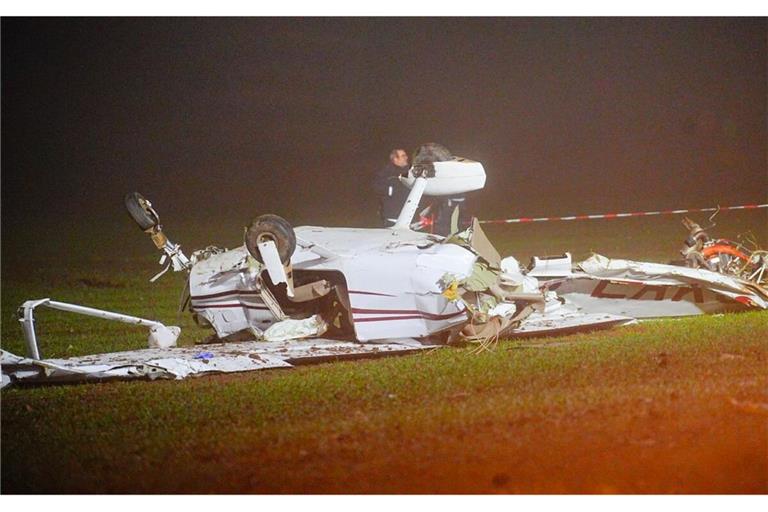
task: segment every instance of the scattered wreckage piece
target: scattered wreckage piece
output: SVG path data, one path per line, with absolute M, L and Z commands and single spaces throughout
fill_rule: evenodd
M 2 387 L 12 384 L 55 384 L 139 379 L 144 380 L 169 379 L 177 380 L 209 374 L 243 372 L 275 368 L 290 368 L 296 365 L 320 363 L 326 361 L 376 357 L 386 355 L 401 355 L 436 348 L 409 339 L 394 339 L 381 343 L 364 344 L 320 338 L 308 340 L 292 340 L 268 342 L 260 341 L 249 341 L 157 349 L 146 349 L 59 359 L 34 359 L 20 357 L 3 350 L 0 354 L 0 365 L 2 369 Z
M 448 288 L 444 294 L 465 303 L 471 319 L 459 334 L 458 340 L 477 343 L 481 350 L 490 346 L 500 338 L 515 338 L 539 336 L 553 336 L 606 329 L 636 323 L 633 317 L 602 312 L 590 313 L 582 311 L 573 304 L 567 302 L 552 291 L 543 291 L 538 280 L 524 272 L 516 259 L 510 256 L 501 259 L 496 255 L 487 253 L 488 248 L 477 245 L 489 261 L 498 261 L 493 272 L 494 267 L 484 268 L 481 261 L 475 263 L 484 271 Z M 473 296 L 468 291 L 476 292 L 473 303 L 469 301 Z
M 219 373 L 235 373 L 277 368 L 290 368 L 297 365 L 314 364 L 329 361 L 402 355 L 439 348 L 445 345 L 432 345 L 423 340 L 404 338 L 382 340 L 368 343 L 320 338 L 297 339 L 289 334 L 279 341 L 246 341 L 204 344 L 191 347 L 152 348 L 58 359 L 39 359 L 20 357 L 3 350 L 0 354 L 0 365 L 2 369 L 2 387 L 12 384 L 56 384 L 132 380 L 181 379 Z M 559 335 L 588 330 L 604 329 L 636 322 L 632 318 L 607 314 L 584 314 L 557 299 L 554 293 L 550 293 L 542 310 L 532 312 L 512 328 L 496 332 L 496 339 L 501 331 L 504 337 L 513 338 L 547 335 Z M 285 330 L 307 328 L 298 321 L 290 320 L 273 324 L 270 329 L 283 325 Z
M 749 235 L 741 235 L 737 238 L 742 238 L 754 248 L 750 249 L 744 244 L 733 240 L 713 238 L 706 231 L 716 225 L 712 220 L 720 212 L 719 208 L 709 219 L 711 225 L 704 229 L 698 224 L 686 216 L 681 223 L 689 230 L 689 234 L 680 253 L 686 266 L 692 268 L 701 268 L 736 277 L 763 287 L 768 287 L 768 251 L 760 249 L 753 236 Z
M 73 304 L 55 301 L 48 298 L 31 300 L 23 302 L 17 313 L 18 319 L 22 325 L 27 345 L 27 352 L 30 358 L 37 360 L 41 359 L 40 352 L 34 327 L 34 310 L 40 306 L 44 306 L 52 309 L 142 326 L 149 327 L 148 346 L 152 348 L 166 348 L 175 346 L 181 329 L 175 326 L 168 327 L 160 322 L 114 312 Z
M 728 275 L 704 269 L 618 259 L 611 259 L 596 254 L 586 260 L 577 264 L 572 272 L 560 277 L 552 277 L 551 268 L 563 268 L 549 260 L 543 271 L 531 270 L 528 275 L 539 276 L 542 285 L 586 313 L 608 313 L 643 318 L 673 317 L 768 309 L 768 290 L 752 282 Z
M 545 312 L 532 312 L 530 316 L 517 327 L 505 333 L 505 338 L 512 339 L 545 336 L 562 336 L 579 332 L 601 330 L 626 325 L 630 325 L 638 323 L 635 318 L 623 315 L 606 313 L 585 313 L 580 308 L 568 303 L 564 303 L 559 300 L 548 301 Z

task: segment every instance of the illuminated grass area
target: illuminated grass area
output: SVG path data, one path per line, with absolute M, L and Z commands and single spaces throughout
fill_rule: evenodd
M 133 382 L 11 389 L 2 391 L 2 492 L 334 492 L 768 492 L 768 312 L 649 322 L 598 333 L 500 343 L 493 351 L 477 354 L 454 348 L 395 358 L 339 363 L 174 382 Z M 24 259 L 3 243 L 2 348 L 23 355 L 23 337 L 12 312 L 25 299 L 47 297 L 119 311 L 182 326 L 184 345 L 208 335 L 185 316 L 175 318 L 182 276 L 167 276 L 153 286 L 146 281 L 155 271 L 156 257 L 150 242 L 134 229 L 117 228 L 111 244 L 89 243 L 99 237 L 51 237 L 46 245 L 31 246 Z M 685 233 L 677 218 L 650 222 L 646 219 L 493 228 L 486 230 L 503 255 L 514 254 L 523 262 L 532 254 L 554 254 L 570 249 L 579 260 L 593 249 L 609 256 L 660 261 L 672 260 Z M 44 356 L 57 357 L 145 347 L 146 330 L 41 309 L 37 328 Z M 732 237 L 748 228 L 766 240 L 766 216 L 752 213 L 722 215 L 719 235 Z M 175 237 L 190 249 L 207 245 L 214 228 L 174 229 Z M 234 235 L 223 239 L 231 247 L 236 243 L 240 226 L 233 226 Z

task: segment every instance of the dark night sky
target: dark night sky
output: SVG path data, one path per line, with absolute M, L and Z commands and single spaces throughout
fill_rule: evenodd
M 272 211 L 307 224 L 364 214 L 374 221 L 369 183 L 372 172 L 384 163 L 391 146 L 403 146 L 411 150 L 427 140 L 441 142 L 457 154 L 484 162 L 488 176 L 488 189 L 474 196 L 475 213 L 482 218 L 689 207 L 764 202 L 768 196 L 766 125 L 767 19 L 584 19 L 518 18 L 496 19 L 310 19 L 7 19 L 2 19 L 2 210 L 4 234 L 22 219 L 65 218 L 76 212 L 94 219 L 122 213 L 122 197 L 128 190 L 141 190 L 165 211 L 186 212 L 194 219 L 229 211 L 245 217 Z

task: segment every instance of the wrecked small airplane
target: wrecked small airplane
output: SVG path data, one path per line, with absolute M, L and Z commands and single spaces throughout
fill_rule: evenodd
M 184 303 L 199 323 L 212 326 L 219 340 L 263 339 L 270 340 L 324 335 L 360 342 L 398 338 L 416 338 L 432 344 L 444 344 L 468 336 L 477 336 L 491 317 L 501 318 L 493 334 L 510 335 L 534 310 L 544 311 L 548 297 L 532 282 L 526 284 L 514 259 L 503 261 L 475 222 L 470 229 L 447 238 L 409 229 L 422 195 L 442 196 L 466 193 L 484 188 L 486 176 L 482 163 L 451 155 L 445 148 L 432 144 L 421 149 L 407 175 L 400 178 L 411 190 L 394 227 L 379 229 L 337 228 L 309 226 L 293 227 L 283 218 L 269 214 L 254 219 L 245 229 L 243 246 L 230 250 L 211 248 L 193 253 L 189 258 L 163 234 L 158 215 L 149 201 L 136 192 L 126 197 L 128 212 L 167 257 L 167 266 L 155 279 L 168 269 L 189 271 L 188 291 Z M 593 326 L 628 321 L 632 319 L 583 317 L 583 325 Z M 296 321 L 286 325 L 287 318 Z
M 304 226 L 293 228 L 285 219 L 269 213 L 256 218 L 245 228 L 243 245 L 231 250 L 209 247 L 186 256 L 179 245 L 167 239 L 152 203 L 137 192 L 126 195 L 125 203 L 131 217 L 163 253 L 164 269 L 150 280 L 154 281 L 170 270 L 189 273 L 182 305 L 199 324 L 212 327 L 215 333 L 208 341 L 217 343 L 174 349 L 179 330 L 150 320 L 43 299 L 24 303 L 19 314 L 28 344 L 28 359 L 2 352 L 3 382 L 45 379 L 80 380 L 119 378 L 180 378 L 199 373 L 282 367 L 298 362 L 384 353 L 404 353 L 439 345 L 473 342 L 483 349 L 498 339 L 599 329 L 636 322 L 636 318 L 707 313 L 753 308 L 768 308 L 768 293 L 734 278 L 706 270 L 612 260 L 596 256 L 572 269 L 570 256 L 534 260 L 529 270 L 523 269 L 513 257 L 501 258 L 475 220 L 470 228 L 446 237 L 411 230 L 411 223 L 422 195 L 447 196 L 483 189 L 487 175 L 481 163 L 454 156 L 440 145 L 423 145 L 402 181 L 411 189 L 394 227 L 378 229 Z M 41 360 L 33 325 L 33 310 L 41 305 L 150 327 L 149 349 L 63 360 Z M 629 287 L 620 296 L 617 286 Z

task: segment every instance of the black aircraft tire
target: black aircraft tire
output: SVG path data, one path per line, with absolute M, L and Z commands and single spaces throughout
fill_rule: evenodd
M 124 200 L 126 208 L 129 214 L 144 232 L 145 231 L 156 226 L 159 221 L 154 214 L 143 207 L 142 204 L 146 199 L 138 192 L 131 192 L 126 195 Z
M 270 239 L 276 243 L 278 252 L 282 263 L 287 266 L 296 247 L 296 239 L 294 231 L 290 223 L 281 217 L 273 214 L 266 214 L 253 219 L 250 224 L 246 227 L 245 236 L 245 244 L 248 251 L 251 255 L 259 261 L 263 263 L 257 244 Z

